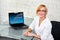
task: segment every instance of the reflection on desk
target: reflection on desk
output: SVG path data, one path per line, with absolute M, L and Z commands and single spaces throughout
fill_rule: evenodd
M 25 32 L 26 29 L 19 29 L 19 30 L 15 30 L 15 29 L 13 29 L 12 27 L 9 26 L 9 24 L 0 24 L 0 28 L 1 30 L 0 30 L 0 36 L 2 36 L 2 37 L 14 38 L 14 39 L 26 39 L 26 40 L 31 40 L 32 39 L 32 37 L 27 37 L 22 34 Z M 30 25 L 31 22 L 32 22 L 32 19 L 29 18 L 25 18 L 25 24 Z M 6 23 L 5 21 L 4 23 Z M 29 21 L 30 20 L 30 21 Z M 28 22 L 27 21 L 28 21 Z M 2 27 L 3 27 L 3 28 Z M 1 28 L 2 28 L 2 29 Z

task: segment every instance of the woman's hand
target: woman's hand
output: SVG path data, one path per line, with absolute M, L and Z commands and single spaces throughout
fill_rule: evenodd
M 38 35 L 34 37 L 39 38 L 40 38 L 40 35 Z
M 28 36 L 28 32 L 26 32 L 28 31 L 24 32 L 23 36 L 24 34 L 24 36 Z
M 35 34 L 30 32 L 25 32 L 24 35 L 27 36 L 32 36 L 39 39 L 40 40 L 41 40 L 41 39 L 40 35 Z
M 30 33 L 31 29 L 30 28 L 26 29 L 26 30 L 23 34 L 23 35 L 28 36 L 28 33 Z
M 40 35 L 33 34 L 33 36 L 39 39 L 41 38 Z
M 33 36 L 33 33 L 29 32 L 25 32 L 24 35 L 27 36 Z
M 40 35 L 35 34 L 30 32 L 32 30 L 30 28 L 26 29 L 26 31 L 22 34 L 25 36 L 31 36 L 35 37 L 39 39 L 41 38 Z

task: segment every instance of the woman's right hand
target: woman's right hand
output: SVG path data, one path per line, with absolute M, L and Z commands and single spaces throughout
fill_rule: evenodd
M 23 34 L 23 35 L 28 36 L 28 33 L 30 33 L 31 29 L 30 28 L 26 29 L 26 30 Z
M 28 32 L 26 30 L 23 34 L 24 36 L 28 36 Z

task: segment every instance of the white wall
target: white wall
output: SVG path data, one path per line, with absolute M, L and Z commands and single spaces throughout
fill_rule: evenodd
M 48 10 L 48 14 L 47 15 L 50 19 L 51 20 L 60 21 L 60 0 L 0 0 L 0 5 L 1 5 L 0 9 L 1 21 L 1 22 L 8 21 L 8 13 L 11 12 L 18 12 L 23 11 L 24 12 L 24 16 L 27 17 L 31 17 L 32 18 L 36 15 L 35 12 L 36 7 L 41 4 L 45 4 L 47 6 Z
M 16 0 L 1 0 L 1 10 L 0 8 L 1 14 L 1 23 L 6 22 L 4 21 L 8 21 L 8 13 L 12 11 L 13 12 L 15 12 L 17 7 L 16 6 Z

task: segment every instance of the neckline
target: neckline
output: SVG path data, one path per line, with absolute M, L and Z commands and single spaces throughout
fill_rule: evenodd
M 39 25 L 40 20 L 39 22 L 39 17 L 38 19 L 38 26 L 39 28 L 42 24 L 46 19 L 46 17 Z

